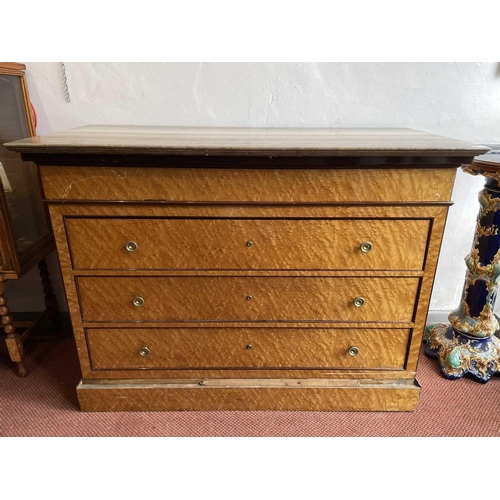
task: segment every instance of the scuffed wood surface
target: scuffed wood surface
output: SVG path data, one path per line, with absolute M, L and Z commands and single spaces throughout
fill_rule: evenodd
M 13 142 L 7 144 L 8 148 L 18 152 L 57 153 L 84 153 L 107 154 L 116 153 L 149 155 L 153 154 L 226 155 L 327 156 L 372 156 L 377 155 L 400 156 L 448 156 L 477 155 L 487 152 L 489 148 L 445 137 L 409 129 L 354 129 L 248 128 L 219 128 L 112 126 L 86 126 Z
M 249 387 L 246 381 L 240 385 L 238 380 L 229 381 L 225 387 L 220 380 L 220 386 L 205 386 L 203 381 L 173 381 L 169 383 L 146 383 L 131 385 L 118 383 L 107 385 L 88 383 L 80 383 L 77 388 L 81 411 L 137 411 L 248 410 L 363 411 L 412 411 L 417 407 L 420 389 L 413 381 L 369 381 L 352 379 L 341 384 L 334 380 L 329 386 L 322 382 L 301 387 L 301 380 L 281 380 L 269 381 L 267 386 L 260 383 Z
M 46 200 L 93 200 L 179 202 L 190 202 L 299 203 L 382 202 L 444 202 L 450 200 L 456 168 L 435 168 L 421 169 L 409 166 L 404 169 L 364 169 L 362 173 L 354 169 L 254 169 L 182 168 L 92 167 L 40 166 Z

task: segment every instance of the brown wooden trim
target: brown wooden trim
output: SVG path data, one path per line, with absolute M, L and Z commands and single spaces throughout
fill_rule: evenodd
M 22 71 L 11 70 L 5 69 L 1 69 L 0 67 L 0 75 L 14 76 L 18 77 L 22 77 L 26 74 Z
M 277 156 L 275 152 L 264 153 L 254 156 L 213 156 L 208 152 L 200 152 L 197 156 L 188 155 L 164 154 L 160 155 L 150 154 L 140 155 L 126 154 L 46 153 L 36 151 L 36 146 L 30 145 L 24 147 L 19 145 L 14 149 L 22 153 L 22 159 L 46 166 L 100 166 L 177 168 L 181 167 L 198 168 L 285 168 L 289 169 L 298 168 L 320 169 L 337 168 L 381 168 L 442 167 L 449 168 L 471 163 L 474 157 L 460 152 L 455 153 L 443 152 L 434 156 L 410 156 L 389 156 L 327 156 L 323 154 L 318 156 Z M 50 147 L 56 149 L 57 145 Z
M 259 269 L 241 269 L 237 270 L 233 269 L 230 270 L 224 269 L 217 270 L 203 269 L 203 276 L 224 276 L 228 277 L 239 276 L 272 277 L 314 276 L 331 277 L 398 277 L 402 278 L 413 277 L 420 277 L 424 275 L 424 271 L 392 270 L 345 270 L 341 269 L 333 270 L 327 270 L 311 269 L 303 270 L 299 269 L 289 270 L 271 269 L 267 270 Z M 104 269 L 75 269 L 70 271 L 73 276 L 117 277 L 124 276 L 139 277 L 200 276 L 200 270 L 144 269 L 122 269 L 118 270 Z
M 219 370 L 210 369 L 202 370 L 197 369 L 177 370 L 164 369 L 160 371 L 152 370 L 117 370 L 113 371 L 105 370 L 94 370 L 90 369 L 82 374 L 85 381 L 90 381 L 97 384 L 129 383 L 154 379 L 222 379 L 230 379 L 274 378 L 285 377 L 285 372 L 271 369 L 261 369 L 233 370 L 229 369 Z M 347 369 L 332 370 L 322 369 L 315 370 L 293 369 L 293 377 L 306 379 L 311 378 L 334 380 L 358 379 L 371 380 L 377 379 L 384 380 L 392 379 L 415 380 L 415 373 L 403 370 L 387 370 L 383 371 L 363 370 L 354 371 Z
M 328 380 L 278 379 L 255 380 L 235 379 L 205 381 L 202 379 L 189 381 L 181 380 L 146 382 L 131 384 L 117 383 L 104 385 L 82 380 L 77 387 L 77 392 L 81 411 L 119 411 L 234 410 L 281 410 L 330 411 L 342 410 L 357 411 L 412 411 L 417 407 L 421 388 L 416 381 L 393 380 L 375 381 L 356 379 L 338 381 Z
M 21 270 L 21 265 L 15 241 L 13 235 L 15 235 L 10 214 L 7 204 L 6 196 L 0 179 L 0 216 L 2 221 L 0 235 L 3 253 L 2 253 L 4 272 L 12 271 L 14 273 L 19 277 Z
M 254 322 L 237 320 L 231 321 L 173 321 L 169 322 L 165 321 L 142 322 L 126 321 L 122 322 L 102 321 L 92 321 L 84 322 L 81 319 L 72 323 L 77 327 L 106 329 L 107 328 L 116 329 L 118 324 L 120 328 L 187 328 L 250 328 L 254 327 L 265 328 L 342 328 L 361 329 L 365 328 L 376 329 L 410 329 L 414 327 L 414 322 L 393 321 L 374 321 L 370 322 L 362 321 L 333 321 L 329 320 L 321 321 L 282 321 Z
M 0 62 L 0 71 L 7 71 L 5 72 L 12 71 L 24 71 L 27 69 L 26 68 L 25 64 L 21 63 L 11 62 Z
M 421 295 L 422 289 L 423 279 L 421 279 L 418 286 L 416 298 L 414 305 L 414 310 L 412 318 L 413 322 L 415 322 L 419 311 L 419 308 L 422 307 L 421 302 Z M 430 244 L 432 240 L 432 230 L 433 226 L 434 218 L 430 219 L 429 229 L 425 251 L 424 253 L 423 266 L 424 271 L 426 268 L 427 256 L 428 258 Z M 405 371 L 408 367 L 408 363 L 410 359 L 412 342 L 413 336 L 413 328 L 410 332 L 409 340 L 407 345 L 407 349 L 404 366 Z M 429 303 L 427 300 L 426 307 L 428 308 Z
M 40 260 L 43 258 L 43 254 L 47 255 L 49 252 L 44 252 L 46 248 L 52 246 L 52 249 L 54 249 L 53 243 L 54 241 L 52 233 L 49 232 L 43 236 L 24 251 L 20 255 L 21 266 L 24 266 L 27 262 L 32 260 L 36 257 L 41 256 L 38 260 Z
M 364 206 L 451 206 L 455 203 L 451 201 L 429 202 L 420 201 L 416 202 L 371 201 L 361 202 L 330 202 L 332 203 L 297 202 L 293 203 L 287 202 L 256 202 L 252 201 L 238 202 L 233 201 L 223 202 L 216 202 L 178 201 L 174 202 L 159 200 L 88 200 L 66 199 L 53 200 L 43 199 L 43 203 L 65 205 L 69 204 L 80 205 L 96 204 L 101 205 L 147 205 L 170 206 L 181 206 L 185 205 L 192 206 L 269 206 L 303 206 L 307 207 Z M 197 218 L 205 218 L 201 216 Z
M 426 261 L 424 270 L 425 272 L 421 280 L 419 291 L 418 308 L 414 317 L 415 326 L 410 334 L 409 351 L 405 368 L 410 371 L 416 371 L 420 350 L 423 335 L 436 272 L 440 250 L 442 243 L 445 225 L 448 214 L 448 209 L 444 209 L 440 214 L 436 214 L 432 224 L 432 233 L 429 239 Z
M 3 274 L 3 276 L 6 281 L 8 280 L 12 280 L 19 279 L 21 275 L 12 271 L 2 271 L 0 268 L 0 274 Z
M 92 360 L 92 352 L 89 348 L 90 359 L 92 368 L 92 372 L 105 372 L 109 375 L 115 372 L 130 372 L 139 371 L 143 372 L 147 371 L 149 372 L 156 371 L 160 377 L 163 377 L 163 372 L 169 371 L 178 372 L 184 372 L 190 370 L 184 367 L 178 368 L 169 367 L 163 368 L 127 368 L 123 367 L 111 368 L 94 368 Z M 265 371 L 275 371 L 277 375 L 285 373 L 288 375 L 293 375 L 298 371 L 305 371 L 310 370 L 313 374 L 320 370 L 332 372 L 339 371 L 345 371 L 345 368 L 331 367 L 332 368 L 316 367 L 299 368 L 293 367 L 289 367 L 279 368 L 276 367 L 272 368 L 266 368 Z M 263 370 L 255 370 L 255 368 L 251 368 L 232 366 L 230 367 L 214 367 L 206 368 L 200 367 L 195 370 L 202 372 L 216 371 L 233 372 L 251 371 L 260 373 Z M 403 368 L 365 368 L 349 368 L 350 371 L 354 373 L 363 371 L 372 373 L 376 372 L 378 377 L 378 372 L 394 372 L 398 375 L 406 370 Z
M 50 245 L 46 246 L 42 249 L 36 254 L 31 257 L 29 261 L 28 261 L 22 265 L 21 270 L 20 276 L 21 276 L 28 271 L 35 265 L 43 259 L 53 251 L 55 250 L 55 245 L 54 241 L 51 241 Z
M 28 328 L 21 334 L 21 340 L 23 341 L 27 338 L 32 335 L 33 332 L 44 318 L 47 317 L 47 310 L 43 310 L 33 321 L 20 321 L 18 322 L 14 321 L 13 324 L 18 328 Z
M 26 120 L 28 125 L 29 133 L 31 137 L 36 137 L 36 130 L 34 121 L 34 117 L 31 110 L 31 104 L 28 92 L 26 77 L 24 74 L 20 78 L 20 85 L 23 98 L 25 114 L 26 114 Z
M 363 219 L 388 219 L 392 218 L 407 219 L 425 219 L 434 218 L 449 206 L 435 206 L 424 203 L 417 205 L 407 205 L 401 206 L 390 203 L 386 205 L 380 205 L 370 202 L 365 205 L 359 206 L 352 204 L 335 205 L 325 204 L 306 206 L 290 204 L 270 205 L 257 205 L 232 203 L 228 205 L 203 204 L 203 211 L 192 203 L 177 205 L 142 204 L 135 202 L 127 204 L 112 205 L 91 203 L 83 206 L 71 200 L 70 202 L 57 204 L 48 203 L 50 213 L 63 217 L 106 218 L 124 217 L 129 218 L 198 218 L 232 218 L 253 219 L 257 218 L 306 219 L 350 218 Z M 228 216 L 228 208 L 232 210 Z

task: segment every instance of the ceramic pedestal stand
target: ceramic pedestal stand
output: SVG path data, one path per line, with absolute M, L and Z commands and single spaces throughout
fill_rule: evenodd
M 471 253 L 466 258 L 467 271 L 460 306 L 447 316 L 451 324 L 427 324 L 424 339 L 426 343 L 425 354 L 438 359 L 442 374 L 449 379 L 457 379 L 469 373 L 478 381 L 485 383 L 496 373 L 500 371 L 500 339 L 493 335 L 500 328 L 493 311 L 499 284 L 500 272 L 500 162 L 480 161 L 475 160 L 473 164 L 462 167 L 464 171 L 474 175 L 484 175 L 487 180 L 485 187 L 479 194 L 480 209 Z

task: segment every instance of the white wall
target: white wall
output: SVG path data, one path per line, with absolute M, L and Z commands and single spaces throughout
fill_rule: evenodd
M 26 63 L 30 95 L 39 117 L 38 134 L 89 124 L 103 124 L 283 127 L 407 127 L 477 143 L 500 143 L 500 65 L 494 63 L 65 63 L 71 103 L 65 102 L 60 63 Z M 484 181 L 459 171 L 453 195 L 454 205 L 450 211 L 430 309 L 449 310 L 456 306 L 460 296 L 465 269 L 464 258 L 470 249 L 477 210 L 477 195 Z M 14 310 L 35 310 L 43 305 L 39 291 L 37 270 L 33 270 L 20 281 L 8 283 L 9 302 Z M 62 304 L 64 300 L 55 254 L 47 260 Z

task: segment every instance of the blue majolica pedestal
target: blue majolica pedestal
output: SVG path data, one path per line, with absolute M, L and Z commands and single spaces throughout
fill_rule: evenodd
M 460 305 L 448 315 L 449 324 L 427 324 L 424 339 L 426 344 L 425 353 L 431 357 L 438 359 L 442 374 L 449 379 L 456 379 L 470 373 L 476 380 L 485 383 L 496 373 L 500 372 L 500 339 L 494 335 L 500 328 L 494 313 L 494 309 L 500 278 L 500 161 L 498 161 L 476 161 L 471 165 L 462 167 L 464 171 L 474 175 L 483 175 L 487 179 L 485 187 L 479 194 L 480 210 L 478 215 L 475 236 L 471 252 L 466 258 L 467 271 Z

